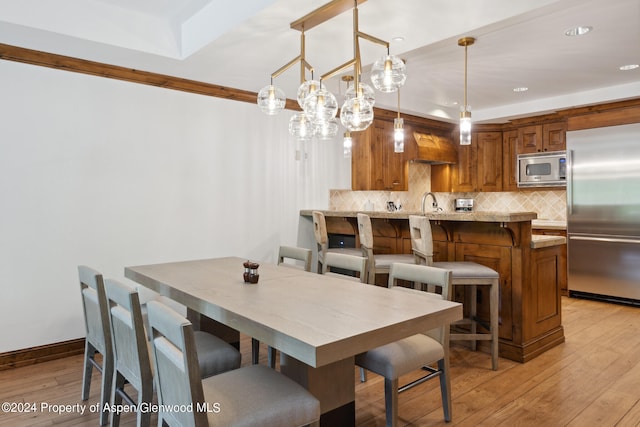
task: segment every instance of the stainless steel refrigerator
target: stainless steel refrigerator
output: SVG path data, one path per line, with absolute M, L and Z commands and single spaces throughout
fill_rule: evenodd
M 567 214 L 568 288 L 571 296 L 593 298 L 635 305 L 640 305 L 640 124 L 631 124 L 567 132 Z

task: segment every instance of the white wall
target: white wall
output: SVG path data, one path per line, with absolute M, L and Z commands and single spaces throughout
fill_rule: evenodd
M 287 127 L 290 111 L 269 118 L 254 105 L 0 60 L 0 203 L 0 353 L 85 336 L 76 266 L 83 263 L 102 271 L 108 277 L 123 277 L 123 266 L 230 255 L 274 261 L 278 244 L 296 244 L 300 208 L 327 208 L 330 188 L 350 188 L 350 161 L 342 158 L 341 141 L 313 141 L 308 147 L 308 160 L 295 161 L 296 141 L 288 135 Z

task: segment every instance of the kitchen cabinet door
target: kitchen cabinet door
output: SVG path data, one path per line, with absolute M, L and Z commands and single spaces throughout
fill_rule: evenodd
M 565 122 L 559 122 L 557 123 L 552 123 L 543 125 L 543 151 L 561 151 L 566 149 L 566 131 L 567 127 Z
M 452 166 L 451 183 L 452 192 L 473 192 L 477 191 L 478 183 L 477 177 L 478 165 L 477 134 L 473 132 L 472 137 L 472 141 L 470 145 L 458 145 L 458 162 Z
M 518 153 L 530 153 L 566 150 L 566 144 L 565 138 L 566 132 L 566 122 L 557 122 L 541 125 L 535 125 L 523 127 L 518 130 Z
M 458 163 L 452 166 L 451 187 L 453 192 L 481 192 L 502 191 L 502 132 L 493 131 L 491 132 L 476 132 L 472 134 L 471 145 L 458 145 Z
M 491 132 L 478 132 L 477 136 L 478 184 L 478 190 L 483 192 L 502 191 L 503 187 L 502 183 L 503 177 L 502 132 L 496 131 Z
M 403 153 L 394 153 L 393 122 L 385 120 L 374 120 L 371 126 L 365 131 L 353 133 L 354 142 L 352 153 L 352 190 L 407 191 L 408 187 L 408 164 Z
M 518 129 L 518 154 L 530 153 L 534 153 L 542 151 L 542 125 L 533 125 L 531 126 L 522 127 Z
M 518 135 L 518 130 L 512 130 L 503 132 L 503 191 L 518 191 L 517 182 L 517 163 Z

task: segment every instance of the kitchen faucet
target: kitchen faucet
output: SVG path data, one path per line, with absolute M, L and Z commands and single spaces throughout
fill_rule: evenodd
M 433 200 L 432 204 L 433 210 L 434 211 L 436 212 L 440 210 L 435 194 L 431 192 L 425 192 L 422 196 L 421 205 L 421 209 L 423 216 L 425 213 L 425 207 L 426 197 L 431 196 Z

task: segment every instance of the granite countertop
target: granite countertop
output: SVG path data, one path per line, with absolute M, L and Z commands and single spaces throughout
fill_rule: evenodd
M 505 212 L 483 211 L 478 211 L 474 212 L 426 212 L 425 216 L 431 220 L 456 221 L 495 222 L 521 222 L 534 220 L 538 214 L 534 212 Z M 321 210 L 326 217 L 356 217 L 358 213 L 365 213 L 372 218 L 383 219 L 407 219 L 411 215 L 422 215 L 421 211 L 403 211 L 395 212 L 373 211 L 339 211 Z M 313 209 L 299 211 L 301 216 L 312 216 Z
M 537 235 L 531 235 L 531 243 L 530 248 L 535 249 L 565 244 L 566 244 L 566 238 L 563 236 L 538 235 Z
M 546 229 L 563 230 L 567 230 L 567 225 L 566 221 L 552 220 L 538 219 L 534 219 L 536 220 L 532 220 L 532 228 L 539 229 Z

